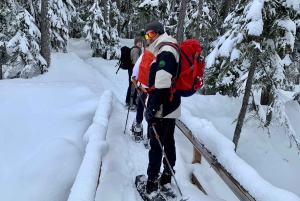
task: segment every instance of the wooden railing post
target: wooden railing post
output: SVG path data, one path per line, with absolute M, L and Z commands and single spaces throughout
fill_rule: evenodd
M 192 161 L 193 164 L 197 163 L 201 163 L 202 156 L 200 152 L 194 147 L 193 148 L 193 163 Z

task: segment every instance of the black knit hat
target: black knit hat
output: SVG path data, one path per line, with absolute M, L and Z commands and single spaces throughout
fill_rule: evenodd
M 151 22 L 146 25 L 145 32 L 150 31 L 148 30 L 153 30 L 159 32 L 157 33 L 163 34 L 165 33 L 163 25 L 159 22 L 158 21 L 155 21 Z
M 137 36 L 134 40 L 134 45 L 135 45 L 139 42 L 143 42 L 142 38 L 138 37 Z

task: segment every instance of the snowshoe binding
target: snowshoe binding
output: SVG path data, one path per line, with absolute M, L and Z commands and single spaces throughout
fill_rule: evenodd
M 155 191 L 150 194 L 148 194 L 146 189 L 147 179 L 145 175 L 137 175 L 136 178 L 135 183 L 137 190 L 139 193 L 141 197 L 144 201 L 167 201 L 160 193 L 159 191 Z
M 146 137 L 143 139 L 143 143 L 146 149 L 150 149 L 150 139 L 149 141 L 148 137 Z
M 132 126 L 131 129 L 133 137 L 133 140 L 136 142 L 141 142 L 143 139 L 143 127 L 142 123 L 139 124 L 135 121 L 134 121 Z
M 177 196 L 173 191 L 171 188 L 171 184 L 169 183 L 164 185 L 163 185 L 159 187 L 160 193 L 162 196 L 163 197 L 167 200 L 170 201 L 175 201 L 177 200 Z

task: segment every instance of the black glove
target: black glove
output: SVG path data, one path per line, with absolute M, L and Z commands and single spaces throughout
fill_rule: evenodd
M 152 115 L 156 113 L 156 111 L 152 110 L 151 112 L 151 109 L 147 108 L 144 115 L 146 120 L 147 121 L 149 126 L 151 127 L 155 122 L 154 123 L 155 118 L 154 120 L 154 115 Z

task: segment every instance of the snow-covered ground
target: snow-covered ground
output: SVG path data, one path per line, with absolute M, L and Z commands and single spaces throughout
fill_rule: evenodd
M 135 143 L 131 138 L 130 127 L 136 114 L 130 111 L 126 129 L 124 134 L 127 112 L 124 106 L 128 76 L 126 71 L 120 70 L 117 75 L 116 60 L 108 61 L 101 58 L 91 58 L 92 53 L 87 43 L 78 39 L 71 39 L 68 54 L 52 53 L 52 63 L 48 73 L 29 80 L 19 79 L 0 81 L 0 128 L 0 200 L 19 201 L 45 201 L 86 200 L 96 195 L 95 201 L 141 200 L 134 186 L 135 175 L 147 173 L 148 152 L 141 143 Z M 282 128 L 272 128 L 271 136 L 250 121 L 243 130 L 236 155 L 233 151 L 232 139 L 235 126 L 232 122 L 237 118 L 242 98 L 235 99 L 219 95 L 207 96 L 197 94 L 188 98 L 182 98 L 182 121 L 187 124 L 197 138 L 206 145 L 224 166 L 255 196 L 265 201 L 287 201 L 300 200 L 300 158 L 295 147 L 289 148 L 289 140 Z M 193 147 L 180 130 L 176 129 L 175 136 L 177 150 L 176 178 L 183 193 L 191 201 L 217 201 L 222 200 L 233 201 L 238 200 L 235 196 L 204 160 L 202 164 L 191 164 Z M 300 91 L 300 86 L 296 86 L 295 92 L 281 92 L 286 101 L 286 109 L 296 132 L 300 136 L 300 106 L 294 101 L 290 101 L 294 93 Z M 190 172 L 196 172 L 209 195 L 205 195 L 190 183 Z M 97 183 L 101 156 L 102 158 L 101 174 L 97 190 Z M 133 40 L 122 40 L 122 44 L 132 46 Z M 172 185 L 174 190 L 178 192 L 173 180 Z

